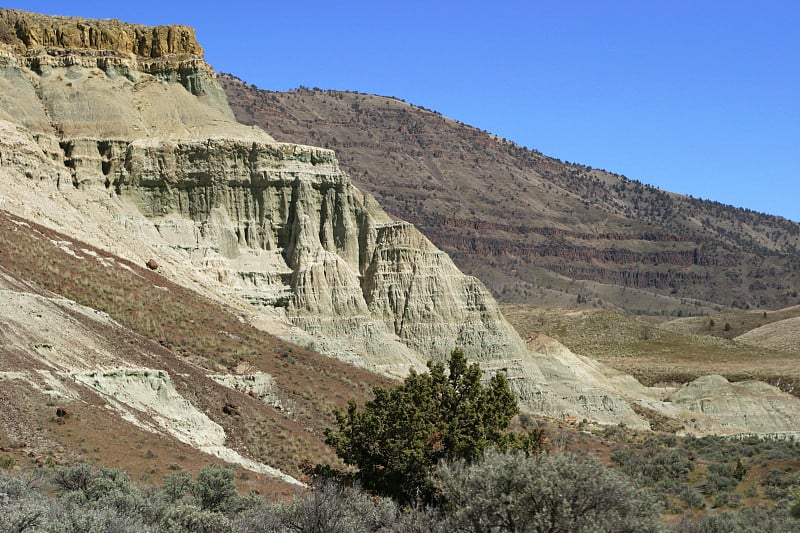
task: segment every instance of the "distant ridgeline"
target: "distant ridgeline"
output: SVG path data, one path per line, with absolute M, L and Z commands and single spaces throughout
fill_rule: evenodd
M 702 315 L 726 307 L 776 309 L 800 303 L 800 224 L 781 218 L 660 190 L 606 171 L 561 161 L 396 99 L 349 92 L 302 89 L 285 92 L 262 91 L 227 74 L 219 79 L 239 121 L 261 126 L 274 135 L 334 149 L 356 184 L 373 194 L 389 214 L 413 223 L 464 270 L 480 278 L 501 302 L 568 307 L 578 304 L 621 308 L 637 314 Z

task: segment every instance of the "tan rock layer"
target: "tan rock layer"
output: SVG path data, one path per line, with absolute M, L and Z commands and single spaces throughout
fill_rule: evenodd
M 22 52 L 40 48 L 51 48 L 97 50 L 111 51 L 150 58 L 156 58 L 173 54 L 186 54 L 202 57 L 204 52 L 197 42 L 193 28 L 180 25 L 152 26 L 124 23 L 118 20 L 101 20 L 70 17 L 50 16 L 16 10 L 0 9 L 0 41 L 17 46 Z

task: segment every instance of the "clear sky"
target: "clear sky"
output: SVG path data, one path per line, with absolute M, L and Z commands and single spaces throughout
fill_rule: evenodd
M 674 0 L 662 3 L 639 0 L 416 1 L 255 1 L 193 2 L 160 0 L 56 2 L 8 0 L 2 6 L 51 14 L 117 19 L 144 24 L 182 23 L 195 27 L 207 60 L 217 71 L 231 73 L 263 89 L 282 90 L 305 86 L 396 96 L 555 157 L 613 171 L 661 188 L 800 220 L 800 2 L 792 0 Z

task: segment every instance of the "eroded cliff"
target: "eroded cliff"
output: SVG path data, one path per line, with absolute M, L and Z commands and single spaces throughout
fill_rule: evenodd
M 488 371 L 504 371 L 525 407 L 543 414 L 647 428 L 649 424 L 630 407 L 633 400 L 658 403 L 662 400 L 633 380 L 561 349 L 530 351 L 501 314 L 493 298 L 477 279 L 461 274 L 450 259 L 409 223 L 392 220 L 371 197 L 355 188 L 331 150 L 277 142 L 264 131 L 236 123 L 210 66 L 206 64 L 190 30 L 181 27 L 147 28 L 110 21 L 52 18 L 0 9 L 0 67 L 0 206 L 141 263 L 155 256 L 162 274 L 231 305 L 243 319 L 295 342 L 382 373 L 400 375 L 432 358 L 443 359 L 457 346 Z
M 384 372 L 401 374 L 431 358 L 443 358 L 457 345 L 475 359 L 519 357 L 525 354 L 525 345 L 499 312 L 493 299 L 476 279 L 464 276 L 445 255 L 409 224 L 392 221 L 373 200 L 355 189 L 330 150 L 276 142 L 265 132 L 236 123 L 210 66 L 204 62 L 192 30 L 184 27 L 150 28 L 118 22 L 50 17 L 6 10 L 0 11 L 0 27 L 5 43 L 0 60 L 2 118 L 26 128 L 52 165 L 36 176 L 63 191 L 106 192 L 111 202 L 138 207 L 114 214 L 115 220 L 162 251 L 166 261 L 184 261 L 174 272 L 189 269 L 216 282 L 227 296 L 284 317 L 300 328 L 286 334 L 293 339 Z

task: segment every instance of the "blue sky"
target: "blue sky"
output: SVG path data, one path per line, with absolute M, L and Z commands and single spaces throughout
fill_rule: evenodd
M 800 2 L 767 0 L 761 2 L 682 0 L 668 2 L 563 0 L 490 2 L 454 1 L 357 2 L 353 1 L 207 2 L 160 1 L 114 2 L 104 1 L 73 2 L 7 1 L 3 7 L 66 15 L 118 19 L 145 24 L 183 23 L 195 27 L 208 62 L 218 71 L 229 72 L 263 89 L 284 90 L 301 86 L 348 90 L 395 96 L 559 158 L 616 172 L 668 190 L 800 220 Z

